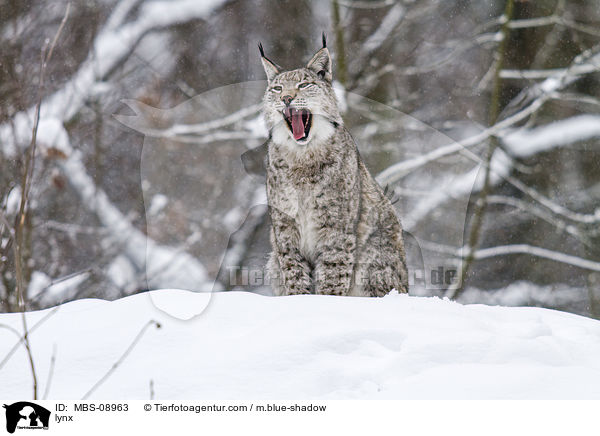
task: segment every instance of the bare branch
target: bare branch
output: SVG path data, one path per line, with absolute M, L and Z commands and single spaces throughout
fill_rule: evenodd
M 338 0 L 338 3 L 342 6 L 349 8 L 364 9 L 373 9 L 387 7 L 392 5 L 397 2 L 394 0 L 365 1 L 356 0 L 346 1 L 342 1 Z
M 600 262 L 596 262 L 586 259 L 526 244 L 517 244 L 513 245 L 509 245 L 493 247 L 478 250 L 474 252 L 475 259 L 479 260 L 494 257 L 512 254 L 526 254 L 547 259 L 581 268 L 587 270 L 600 272 Z
M 565 231 L 581 242 L 586 245 L 591 246 L 592 243 L 587 236 L 586 238 L 577 227 L 572 225 L 561 219 L 556 217 L 534 204 L 522 200 L 518 198 L 500 195 L 490 195 L 488 198 L 488 203 L 493 204 L 499 204 L 511 206 L 521 211 L 542 219 L 548 223 L 556 227 L 560 231 Z
M 514 20 L 508 25 L 512 29 L 517 29 L 537 27 L 552 25 L 558 25 L 585 33 L 594 36 L 600 36 L 600 31 L 593 27 L 585 25 L 556 14 L 548 16 L 528 19 Z
M 513 70 L 505 69 L 500 72 L 500 77 L 504 79 L 525 79 L 529 80 L 538 79 L 543 79 L 555 76 L 564 75 L 581 75 L 593 73 L 600 71 L 600 65 L 584 64 L 585 65 L 576 66 L 572 68 L 561 68 L 537 70 Z
M 57 348 L 55 343 L 53 347 L 49 369 L 45 390 L 42 398 L 45 400 L 48 396 L 50 390 L 51 384 L 53 378 L 55 365 L 56 361 L 56 352 Z
M 16 335 L 19 336 L 19 340 L 9 351 L 4 358 L 0 362 L 0 371 L 16 351 L 20 345 L 24 342 L 24 337 L 19 333 Z M 58 306 L 51 310 L 43 317 L 30 328 L 28 333 L 31 335 L 34 331 L 59 310 Z
M 5 227 L 9 233 L 10 238 L 14 238 L 14 230 L 13 228 L 4 214 L 4 213 L 1 209 L 0 211 L 0 223 L 4 227 L 0 227 L 0 233 L 1 235 L 4 230 Z
M 115 115 L 115 118 L 120 122 L 128 126 L 133 127 L 145 134 L 150 136 L 157 137 L 173 138 L 185 135 L 199 135 L 207 133 L 213 130 L 219 129 L 243 120 L 251 116 L 257 116 L 262 106 L 260 103 L 248 106 L 225 116 L 221 118 L 198 124 L 177 124 L 165 129 L 158 129 L 144 128 L 140 126 L 134 121 L 136 116 Z M 124 102 L 138 114 L 140 113 L 138 101 L 124 100 Z
M 141 339 L 148 328 L 153 325 L 157 328 L 161 328 L 161 324 L 154 320 L 150 320 L 145 324 L 128 347 L 116 362 L 112 366 L 103 377 L 100 378 L 92 387 L 82 398 L 82 400 L 89 398 L 91 394 L 101 386 L 112 374 L 123 362 L 135 347 Z
M 512 20 L 507 26 L 511 29 L 516 29 L 536 27 L 551 25 L 558 23 L 559 18 L 553 14 L 549 16 L 532 18 L 528 19 Z

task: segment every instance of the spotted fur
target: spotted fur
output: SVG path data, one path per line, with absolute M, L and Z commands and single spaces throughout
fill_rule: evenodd
M 383 296 L 393 289 L 407 293 L 408 284 L 401 225 L 389 200 L 365 167 L 353 139 L 344 126 L 332 85 L 331 59 L 324 39 L 324 47 L 316 53 L 306 67 L 290 71 L 284 71 L 265 56 L 261 46 L 262 62 L 269 81 L 263 102 L 263 113 L 271 134 L 268 144 L 267 177 L 267 194 L 272 224 L 271 233 L 272 252 L 267 265 L 275 295 L 317 294 L 368 296 Z M 296 110 L 308 110 L 312 116 L 308 136 L 298 141 L 294 139 L 291 128 L 285 119 L 286 100 Z

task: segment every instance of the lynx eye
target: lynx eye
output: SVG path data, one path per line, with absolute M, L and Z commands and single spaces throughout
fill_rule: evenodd
M 280 86 L 275 86 L 271 88 L 271 91 L 276 93 L 280 93 L 282 91 L 282 87 Z
M 313 83 L 307 82 L 303 82 L 305 83 L 301 83 L 297 86 L 298 88 L 299 89 L 304 89 L 309 87 L 313 85 Z

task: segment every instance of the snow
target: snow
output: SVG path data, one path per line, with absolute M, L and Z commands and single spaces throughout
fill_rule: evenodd
M 8 194 L 6 197 L 6 204 L 5 208 L 6 212 L 5 213 L 9 216 L 16 215 L 18 211 L 20 206 L 21 196 L 22 195 L 21 190 L 19 186 L 15 186 Z
M 147 214 L 153 216 L 158 215 L 167 205 L 169 201 L 168 197 L 163 194 L 155 194 L 152 198 L 150 205 L 147 211 Z
M 52 281 L 50 277 L 44 273 L 39 271 L 33 271 L 31 276 L 27 290 L 27 295 L 30 299 L 35 297 L 46 289 L 51 285 Z
M 43 153 L 47 153 L 51 149 L 62 152 L 64 155 L 68 155 L 72 152 L 68 134 L 63 125 L 62 121 L 56 118 L 47 118 L 40 120 L 37 133 L 39 140 L 39 145 Z
M 80 300 L 64 304 L 30 335 L 41 391 L 45 389 L 53 347 L 56 347 L 56 362 L 49 398 L 81 398 L 115 363 L 150 319 L 159 322 L 162 328 L 149 327 L 129 355 L 89 399 L 148 399 L 151 379 L 157 399 L 449 399 L 497 399 L 600 398 L 600 322 L 575 315 L 539 308 L 514 308 L 459 304 L 447 300 L 392 294 L 382 298 L 315 296 L 268 297 L 240 292 L 198 294 L 169 289 L 136 295 L 112 302 L 97 300 Z M 28 398 L 31 394 L 31 379 L 24 350 L 20 348 L 0 371 L 3 397 Z M 4 356 L 17 340 L 9 329 L 0 329 L 0 356 Z M 0 323 L 20 330 L 20 314 L 2 314 Z M 47 314 L 50 309 L 27 314 L 30 327 Z M 164 312 L 157 309 L 153 301 L 161 301 Z M 186 321 L 194 312 L 200 315 Z
M 130 260 L 125 255 L 117 255 L 110 264 L 107 269 L 106 275 L 117 288 L 122 289 L 126 288 L 130 283 L 135 283 L 136 275 L 136 271 Z
M 251 137 L 262 138 L 268 138 L 269 134 L 268 128 L 262 114 L 259 114 L 258 116 L 243 123 L 244 128 L 248 130 Z
M 230 210 L 226 213 L 222 220 L 223 224 L 227 229 L 231 231 L 235 231 L 240 225 L 240 224 L 245 217 L 243 207 L 237 206 Z
M 548 151 L 555 147 L 566 145 L 600 136 L 600 116 L 592 115 L 580 115 L 566 119 L 553 122 L 543 126 L 532 129 L 519 129 L 503 138 L 505 145 L 512 154 L 519 157 L 528 157 L 540 152 Z
M 424 197 L 409 211 L 408 211 L 403 219 L 403 224 L 407 230 L 412 230 L 425 218 L 441 205 L 450 200 L 456 200 L 462 198 L 467 198 L 473 192 L 478 192 L 482 189 L 484 182 L 485 171 L 482 164 L 477 164 L 473 169 L 463 174 L 453 175 L 442 183 L 440 183 L 438 188 L 429 195 Z M 512 168 L 512 161 L 502 149 L 497 149 L 495 152 L 491 161 L 490 183 L 493 187 L 498 184 L 509 175 Z M 464 203 L 456 203 L 458 207 L 464 208 L 465 215 L 468 204 Z
M 43 306 L 49 306 L 57 302 L 67 301 L 75 298 L 81 286 L 90 276 L 89 272 L 85 272 L 77 274 L 55 281 L 44 273 L 39 271 L 33 271 L 31 279 L 28 288 L 28 298 Z

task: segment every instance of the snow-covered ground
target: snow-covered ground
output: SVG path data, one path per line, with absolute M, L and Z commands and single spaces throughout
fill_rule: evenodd
M 183 291 L 167 290 L 141 294 L 116 301 L 82 300 L 64 304 L 30 335 L 41 393 L 45 391 L 54 349 L 55 363 L 48 399 L 80 399 L 118 360 L 149 320 L 157 320 L 162 328 L 149 327 L 128 356 L 89 399 L 149 399 L 151 379 L 156 399 L 355 399 L 424 398 L 429 399 L 484 398 L 600 398 L 600 322 L 579 316 L 540 308 L 514 308 L 459 304 L 445 300 L 394 294 L 380 299 L 319 296 L 268 297 L 247 293 L 194 294 Z M 26 354 L 21 347 L 0 370 L 0 398 L 31 398 L 31 376 Z M 13 332 L 0 327 L 0 360 L 17 341 Z M 21 329 L 20 314 L 0 314 L 0 325 Z M 30 327 L 47 314 L 50 310 L 26 314 Z M 189 320 L 182 320 L 197 311 L 203 313 Z M 172 315 L 157 309 L 158 304 Z

